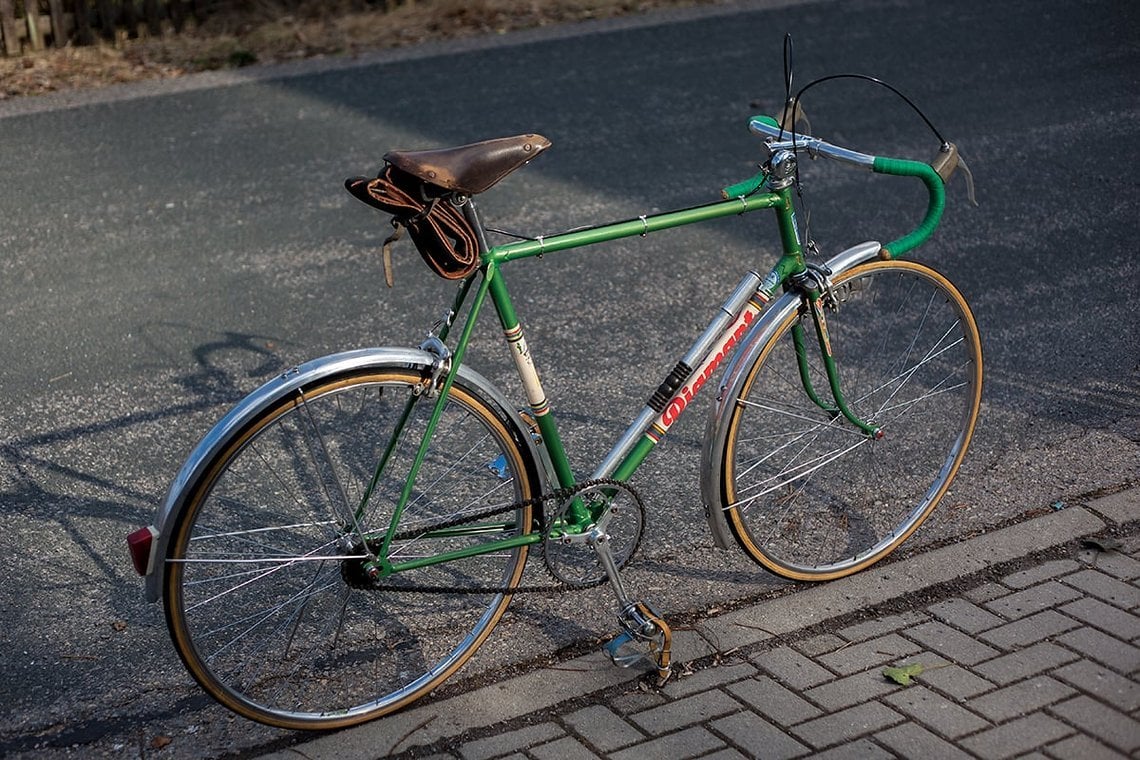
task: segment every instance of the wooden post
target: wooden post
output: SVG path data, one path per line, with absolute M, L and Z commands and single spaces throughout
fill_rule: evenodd
M 44 48 L 43 40 L 39 26 L 39 17 L 38 2 L 35 0 L 25 0 L 24 4 L 25 12 L 25 19 L 28 31 L 30 45 L 33 51 L 38 51 Z
M 88 6 L 88 0 L 73 0 L 72 5 L 75 22 L 75 33 L 78 44 L 83 45 L 92 45 L 94 42 L 94 37 L 92 33 L 90 21 L 90 10 Z
M 0 0 L 0 35 L 3 39 L 4 51 L 7 56 L 16 56 L 20 54 L 20 44 L 16 29 L 14 8 L 12 0 Z
M 63 4 L 62 0 L 49 0 L 49 4 L 53 46 L 56 48 L 63 48 L 67 40 L 64 25 L 64 21 Z

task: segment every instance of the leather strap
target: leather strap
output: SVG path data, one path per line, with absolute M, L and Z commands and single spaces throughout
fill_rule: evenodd
M 406 227 L 426 264 L 439 275 L 447 279 L 463 279 L 479 266 L 478 242 L 474 231 L 460 210 L 446 196 L 424 200 L 421 181 L 389 164 L 376 179 L 358 177 L 346 180 L 346 189 L 360 200 L 393 215 L 393 225 Z M 390 246 L 398 237 L 398 233 L 385 241 L 386 259 L 386 279 L 390 279 Z

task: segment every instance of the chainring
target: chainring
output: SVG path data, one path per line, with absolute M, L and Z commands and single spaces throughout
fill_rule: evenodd
M 644 531 L 645 511 L 641 499 L 633 488 L 617 480 L 590 481 L 580 488 L 572 489 L 555 503 L 554 513 L 548 517 L 547 525 L 556 526 L 569 507 L 573 499 L 580 499 L 593 509 L 603 505 L 605 510 L 598 522 L 606 536 L 616 565 L 620 569 L 628 563 L 638 548 Z M 552 530 L 543 543 L 543 556 L 546 567 L 553 577 L 570 587 L 580 588 L 598 584 L 606 579 L 605 571 L 592 544 L 581 537 L 565 537 Z

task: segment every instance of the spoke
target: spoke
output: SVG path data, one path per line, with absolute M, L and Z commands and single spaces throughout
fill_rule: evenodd
M 754 484 L 745 490 L 751 490 L 775 479 L 782 478 L 790 472 L 796 473 L 758 493 L 741 500 L 727 506 L 726 509 L 733 509 L 753 502 L 762 496 L 805 477 L 871 441 L 865 438 L 846 448 L 835 449 L 787 471 L 781 472 L 772 476 L 758 484 Z
M 351 511 L 350 503 L 343 484 L 337 473 L 328 449 L 327 442 L 314 417 L 308 401 L 304 395 L 300 395 L 300 404 L 309 423 L 329 471 L 329 476 L 334 482 L 336 487 L 340 494 L 345 511 Z M 307 446 L 315 471 L 315 475 L 326 497 L 328 504 L 334 515 L 338 513 L 335 501 L 329 489 L 329 484 L 321 474 L 321 466 L 311 446 Z
M 458 469 L 460 465 L 468 459 L 469 455 L 490 436 L 485 434 L 481 439 L 473 442 L 463 454 L 456 458 L 456 461 L 447 469 L 442 472 L 431 482 L 423 486 L 421 493 L 415 500 L 408 504 L 409 509 L 416 505 L 430 493 L 434 492 L 434 488 L 443 480 L 453 475 Z
M 185 610 L 186 614 L 204 605 L 235 592 L 251 584 L 268 577 L 282 570 L 293 566 L 299 562 L 306 561 L 307 557 L 314 556 L 314 552 L 296 557 L 265 560 L 275 565 L 269 569 L 256 575 L 244 582 L 201 601 Z M 215 560 L 211 559 L 203 560 L 182 559 L 170 561 L 186 564 L 211 563 L 217 562 L 230 564 L 229 563 L 241 562 L 241 560 Z M 317 562 L 328 558 L 316 558 Z M 338 556 L 334 559 L 344 559 Z
M 889 386 L 897 381 L 901 381 L 883 402 L 884 405 L 890 402 L 910 380 L 918 370 L 943 354 L 964 342 L 964 338 L 960 337 L 955 341 L 936 351 L 934 351 L 959 323 L 955 322 L 942 336 L 919 362 L 891 378 L 861 397 L 860 401 L 873 395 L 880 390 Z
M 496 492 L 507 486 L 513 486 L 513 479 L 506 481 L 498 481 L 490 488 L 484 492 L 472 498 L 461 508 L 451 511 L 448 516 L 444 518 L 426 517 L 407 526 L 406 530 L 414 530 L 420 525 L 425 525 L 423 534 L 413 538 L 407 539 L 407 543 L 403 544 L 399 551 L 393 550 L 389 553 L 390 557 L 403 557 L 408 549 L 425 538 L 427 533 L 435 526 L 467 514 L 475 515 L 497 508 L 509 506 L 512 502 L 499 502 L 495 504 L 485 505 L 481 503 Z
M 296 606 L 297 610 L 281 619 L 268 634 L 263 636 L 253 650 L 241 653 L 239 665 L 262 665 L 269 661 L 269 657 L 256 658 L 250 655 L 256 652 L 267 652 L 277 638 L 277 635 L 288 628 L 297 614 L 303 609 L 309 598 L 335 587 L 335 582 L 314 589 L 310 587 L 303 590 L 278 604 L 231 622 L 227 625 L 205 631 L 199 635 L 204 639 L 221 634 L 240 626 L 244 627 L 214 649 L 207 657 L 207 662 L 212 663 L 228 653 L 240 642 L 247 641 L 252 633 L 290 607 Z M 285 660 L 283 656 L 274 660 L 278 662 Z
M 901 410 L 905 413 L 922 401 L 954 391 L 964 387 L 968 384 L 964 381 L 956 385 L 941 389 L 933 389 L 925 394 L 889 407 L 884 407 L 879 413 Z M 882 427 L 886 428 L 904 415 L 900 414 L 889 420 L 883 423 Z
M 239 531 L 221 532 L 195 536 L 191 538 L 191 542 L 207 540 L 211 539 L 247 536 L 269 532 L 330 525 L 331 524 L 336 524 L 332 521 L 324 521 L 320 522 L 314 522 L 296 523 L 288 525 L 243 530 Z

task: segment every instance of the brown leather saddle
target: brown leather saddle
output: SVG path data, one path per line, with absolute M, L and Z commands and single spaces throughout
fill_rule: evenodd
M 551 146 L 551 142 L 541 135 L 529 134 L 500 138 L 449 148 L 413 151 L 391 151 L 384 155 L 384 160 L 404 172 L 420 179 L 429 184 L 466 195 L 473 195 L 483 192 Z
M 391 246 L 399 237 L 401 228 L 408 229 L 425 263 L 438 274 L 448 279 L 461 279 L 473 272 L 480 263 L 478 237 L 469 220 L 459 207 L 462 201 L 455 196 L 468 196 L 483 192 L 550 146 L 551 142 L 540 135 L 530 134 L 489 140 L 457 147 L 416 151 L 392 151 L 384 155 L 386 165 L 377 178 L 356 177 L 346 180 L 345 186 L 353 196 L 370 205 L 393 215 L 394 234 L 385 241 L 383 248 L 386 281 L 392 286 Z

